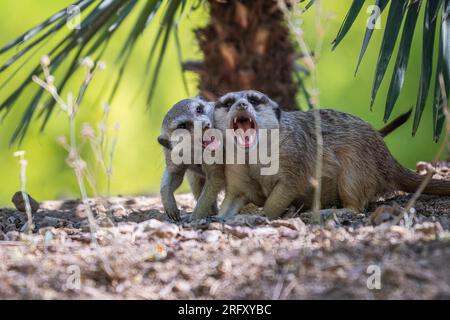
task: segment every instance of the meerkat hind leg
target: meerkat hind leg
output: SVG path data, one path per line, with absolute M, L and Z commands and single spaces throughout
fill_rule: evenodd
M 232 217 L 239 213 L 240 209 L 247 204 L 247 201 L 242 197 L 232 195 L 228 192 L 226 192 L 225 198 L 220 208 L 218 216 L 223 219 L 231 218 Z
M 205 181 L 206 179 L 198 174 L 190 170 L 188 170 L 186 174 L 190 187 L 192 193 L 193 193 L 194 197 L 198 204 L 199 199 L 201 195 L 206 182 Z M 217 204 L 215 201 L 211 206 L 210 210 L 213 214 L 217 214 L 218 210 Z
M 192 219 L 200 219 L 217 213 L 216 209 L 217 203 L 217 199 L 218 195 L 222 188 L 225 183 L 223 173 L 223 169 L 220 167 L 214 167 L 212 166 L 205 169 L 207 177 L 206 181 L 200 196 L 198 199 L 197 204 L 193 212 Z
M 189 183 L 191 191 L 193 193 L 195 200 L 196 198 L 197 201 L 201 194 L 203 187 L 205 183 L 205 178 L 196 173 L 191 170 L 187 170 L 186 173 L 186 177 Z
M 287 186 L 279 182 L 274 188 L 265 202 L 264 207 L 264 214 L 270 219 L 277 219 L 288 209 L 291 204 L 295 201 L 296 197 L 289 192 L 289 190 L 292 190 L 292 187 Z

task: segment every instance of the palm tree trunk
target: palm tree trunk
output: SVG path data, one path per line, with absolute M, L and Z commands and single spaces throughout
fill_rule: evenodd
M 206 27 L 196 30 L 196 34 L 204 59 L 199 68 L 200 76 L 199 90 L 202 95 L 209 99 L 213 100 L 226 92 L 253 89 L 266 93 L 286 110 L 297 109 L 296 97 L 297 87 L 293 78 L 293 72 L 295 56 L 295 50 L 289 38 L 289 30 L 285 24 L 283 13 L 278 9 L 277 1 L 271 0 L 231 0 L 227 1 L 209 0 L 210 8 L 210 22 Z

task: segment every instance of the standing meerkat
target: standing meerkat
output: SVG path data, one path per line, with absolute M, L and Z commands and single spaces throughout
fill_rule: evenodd
M 225 169 L 226 189 L 226 196 L 219 214 L 223 217 L 228 217 L 238 213 L 240 208 L 248 202 L 253 202 L 259 206 L 263 206 L 265 214 L 272 219 L 278 218 L 290 204 L 302 201 L 305 210 L 311 208 L 314 191 L 314 181 L 316 165 L 317 147 L 315 130 L 314 111 L 303 112 L 299 111 L 283 112 L 275 102 L 265 95 L 256 91 L 241 91 L 227 94 L 219 99 L 215 108 L 216 127 L 223 131 L 231 129 L 238 133 L 237 142 L 244 148 L 248 148 L 248 141 L 258 141 L 261 129 L 279 129 L 279 171 L 272 175 L 261 175 L 262 164 L 227 164 Z M 384 143 L 382 134 L 378 132 L 368 123 L 352 115 L 328 109 L 320 109 L 323 146 L 323 160 L 321 202 L 323 207 L 335 206 L 349 208 L 360 211 L 365 209 L 369 202 L 379 195 L 396 190 L 415 192 L 424 178 L 399 164 L 391 154 Z M 424 189 L 424 193 L 439 195 L 450 195 L 450 182 L 432 179 Z M 253 129 L 253 136 L 242 137 L 242 132 Z
M 176 145 L 171 139 L 175 130 L 181 129 L 185 130 L 190 136 L 192 144 L 191 155 L 191 161 L 193 158 L 195 142 L 194 144 L 194 123 L 199 124 L 203 132 L 213 127 L 214 109 L 214 103 L 206 101 L 198 97 L 189 99 L 185 99 L 177 103 L 168 111 L 163 120 L 161 131 L 158 141 L 163 147 L 166 166 L 161 181 L 160 192 L 163 205 L 165 211 L 169 217 L 175 220 L 180 220 L 180 214 L 175 200 L 174 193 L 182 183 L 185 173 L 186 175 L 192 192 L 197 202 L 197 204 L 193 212 L 193 219 L 202 218 L 217 213 L 217 195 L 224 186 L 223 167 L 218 165 L 210 166 L 199 164 L 193 162 L 177 164 L 172 160 L 172 150 Z M 217 141 L 210 137 L 208 139 L 202 134 L 198 144 L 202 149 L 212 146 L 217 147 Z M 211 175 L 216 178 L 210 179 Z

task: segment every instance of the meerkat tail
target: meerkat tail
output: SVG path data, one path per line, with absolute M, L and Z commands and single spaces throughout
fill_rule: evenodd
M 420 175 L 398 164 L 397 176 L 396 179 L 399 186 L 401 190 L 411 193 L 417 192 L 416 191 L 424 180 L 425 176 Z M 450 181 L 446 180 L 430 179 L 423 191 L 424 194 L 439 195 L 450 195 Z
M 382 137 L 385 137 L 394 131 L 405 123 L 410 117 L 412 112 L 412 108 L 407 112 L 402 114 L 393 120 L 382 128 L 378 130 Z

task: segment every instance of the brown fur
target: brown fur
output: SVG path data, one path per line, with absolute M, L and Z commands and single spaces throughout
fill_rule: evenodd
M 278 218 L 291 203 L 301 201 L 306 209 L 311 208 L 314 191 L 312 182 L 315 176 L 317 148 L 314 121 L 314 111 L 304 112 L 299 111 L 285 112 L 279 110 L 278 105 L 266 96 L 256 91 L 243 91 L 228 94 L 218 100 L 215 111 L 216 126 L 222 130 L 227 129 L 237 111 L 237 105 L 246 104 L 246 112 L 256 121 L 258 128 L 280 129 L 280 148 L 279 152 L 280 168 L 277 174 L 269 176 L 260 175 L 260 164 L 227 165 L 225 169 L 226 185 L 226 198 L 219 214 L 223 216 L 235 215 L 246 202 L 254 202 L 259 206 L 263 201 L 265 214 L 271 218 Z M 321 202 L 322 207 L 340 206 L 360 211 L 365 209 L 369 202 L 377 196 L 390 191 L 401 190 L 412 192 L 416 190 L 422 181 L 423 177 L 401 166 L 392 156 L 384 143 L 382 135 L 366 122 L 354 116 L 333 110 L 320 109 L 323 144 L 323 164 Z M 429 194 L 450 195 L 450 181 L 431 180 L 424 192 Z M 248 96 L 258 96 L 260 103 L 253 105 L 249 102 Z M 223 107 L 223 102 L 232 100 L 227 107 Z
M 207 166 L 195 164 L 174 164 L 171 159 L 172 142 L 170 140 L 173 131 L 179 128 L 180 124 L 187 124 L 186 130 L 189 130 L 193 138 L 193 122 L 200 122 L 203 128 L 211 128 L 213 125 L 213 104 L 206 101 L 200 98 L 192 98 L 183 100 L 174 105 L 167 113 L 163 121 L 160 135 L 157 140 L 163 147 L 165 157 L 166 167 L 161 182 L 160 192 L 164 210 L 169 217 L 175 220 L 180 220 L 180 214 L 175 200 L 174 193 L 182 183 L 185 173 L 195 198 L 198 202 L 193 214 L 193 218 L 201 218 L 211 214 L 217 213 L 217 207 L 216 203 L 217 195 L 223 186 L 223 180 L 220 175 L 223 171 L 222 167 Z M 202 112 L 197 112 L 197 106 L 202 106 Z M 212 180 L 211 176 L 218 177 Z

